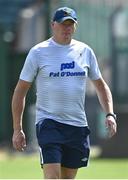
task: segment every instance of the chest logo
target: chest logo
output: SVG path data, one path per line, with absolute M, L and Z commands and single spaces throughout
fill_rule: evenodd
M 85 76 L 85 71 L 76 71 L 78 72 L 74 71 L 70 71 L 72 70 L 67 71 L 67 69 L 74 69 L 75 67 L 75 61 L 73 61 L 69 63 L 62 63 L 60 66 L 60 71 L 56 72 L 51 72 L 49 73 L 49 77 L 66 77 L 81 76 Z
M 70 63 L 62 63 L 60 69 L 62 71 L 65 69 L 74 69 L 75 67 L 75 62 L 73 61 Z

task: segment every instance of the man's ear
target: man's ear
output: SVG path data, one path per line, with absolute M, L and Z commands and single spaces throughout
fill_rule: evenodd
M 51 28 L 53 28 L 54 24 L 53 20 L 51 23 Z

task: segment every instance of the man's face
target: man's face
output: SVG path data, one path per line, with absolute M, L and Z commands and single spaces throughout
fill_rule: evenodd
M 74 21 L 70 20 L 66 20 L 62 23 L 53 22 L 52 24 L 53 36 L 58 39 L 62 40 L 66 40 L 71 39 L 72 36 L 75 31 L 76 27 L 76 23 L 75 25 Z

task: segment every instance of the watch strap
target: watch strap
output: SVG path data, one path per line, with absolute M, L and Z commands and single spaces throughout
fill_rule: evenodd
M 115 120 L 117 119 L 116 114 L 112 113 L 108 113 L 106 116 L 107 119 L 108 116 L 112 116 Z

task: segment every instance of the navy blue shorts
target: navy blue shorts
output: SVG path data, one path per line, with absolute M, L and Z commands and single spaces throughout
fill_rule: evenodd
M 62 167 L 73 168 L 78 168 L 82 167 L 87 166 L 89 157 L 90 149 L 89 137 L 90 131 L 88 127 L 78 127 L 65 124 L 57 122 L 54 120 L 49 119 L 45 119 L 43 122 L 39 122 L 36 126 L 36 130 L 38 143 L 40 147 L 41 154 L 41 165 L 45 164 L 54 163 L 60 163 Z

